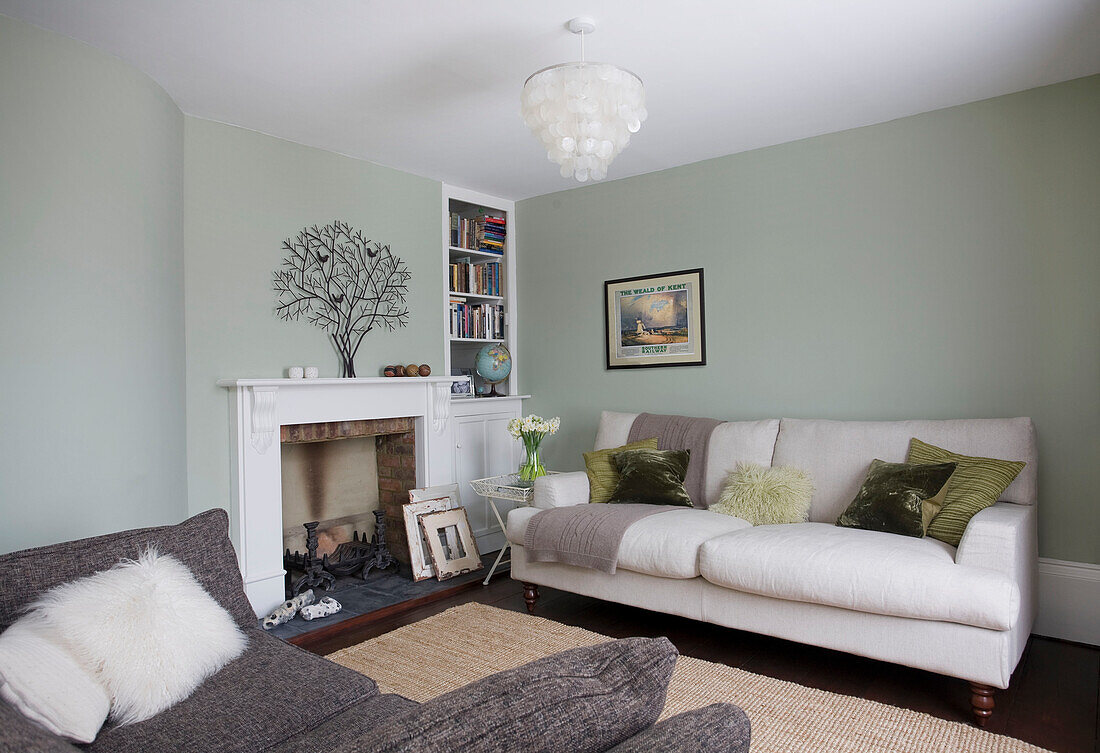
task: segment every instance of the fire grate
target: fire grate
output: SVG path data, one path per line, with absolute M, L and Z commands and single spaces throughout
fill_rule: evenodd
M 353 532 L 353 540 L 339 544 L 332 554 L 317 558 L 318 539 L 315 533 L 320 521 L 314 521 L 303 524 L 307 533 L 307 552 L 303 554 L 297 551 L 292 554 L 288 548 L 284 554 L 284 568 L 287 572 L 287 591 L 293 596 L 308 588 L 322 588 L 327 591 L 335 585 L 336 577 L 350 577 L 358 573 L 359 577 L 365 580 L 372 569 L 384 570 L 398 563 L 391 554 L 386 543 L 386 525 L 383 510 L 375 510 L 375 532 L 369 541 L 357 531 Z M 291 571 L 299 571 L 303 574 L 291 583 Z

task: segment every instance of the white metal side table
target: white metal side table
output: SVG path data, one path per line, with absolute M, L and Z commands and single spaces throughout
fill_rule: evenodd
M 518 474 L 512 473 L 469 481 L 475 493 L 487 499 L 502 531 L 506 533 L 506 523 L 498 509 L 497 500 L 519 503 L 519 507 L 530 506 L 533 496 L 533 486 L 522 486 Z M 511 561 L 502 559 L 512 546 L 505 535 L 504 543 L 491 569 L 483 581 L 483 585 L 488 585 L 498 567 L 507 564 Z M 551 471 L 548 475 L 558 473 Z

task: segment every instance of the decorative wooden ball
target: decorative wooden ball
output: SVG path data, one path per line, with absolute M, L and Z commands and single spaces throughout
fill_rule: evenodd
M 405 376 L 405 367 L 399 364 L 399 365 L 394 366 L 394 376 L 401 377 Z
M 414 377 L 418 375 L 418 369 L 419 367 L 415 364 L 410 364 L 405 367 L 405 372 L 406 376 Z
M 431 367 L 427 364 L 421 364 L 419 367 L 419 373 L 421 377 L 428 377 L 431 373 Z
M 396 376 L 395 367 L 391 365 L 387 365 L 384 369 L 384 377 L 392 377 Z

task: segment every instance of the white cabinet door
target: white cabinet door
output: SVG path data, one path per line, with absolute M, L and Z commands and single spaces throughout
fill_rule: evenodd
M 461 502 L 466 509 L 472 531 L 482 552 L 494 551 L 503 545 L 503 535 L 486 499 L 474 493 L 470 485 L 471 480 L 515 472 L 517 465 L 515 451 L 516 441 L 507 433 L 507 423 L 516 415 L 510 411 L 480 414 L 455 416 L 454 421 L 456 480 L 458 484 Z M 500 507 L 501 515 L 506 515 L 505 507 Z

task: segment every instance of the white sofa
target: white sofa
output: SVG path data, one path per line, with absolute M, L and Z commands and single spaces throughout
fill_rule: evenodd
M 704 504 L 717 501 L 725 475 L 740 462 L 795 466 L 810 472 L 816 485 L 808 523 L 754 527 L 740 519 L 700 509 L 682 509 L 644 518 L 629 528 L 622 541 L 616 575 L 561 564 L 528 562 L 522 543 L 527 523 L 540 509 L 588 503 L 589 483 L 584 471 L 544 477 L 536 482 L 533 507 L 512 509 L 507 518 L 507 536 L 513 547 L 511 577 L 524 583 L 528 609 L 534 610 L 539 585 L 933 671 L 969 681 L 976 722 L 983 725 L 993 711 L 993 688 L 1007 688 L 1030 633 L 1035 613 L 1037 464 L 1033 424 L 1029 418 L 875 422 L 786 419 L 721 423 L 709 442 Z M 958 453 L 1024 461 L 1028 464 L 995 504 L 973 517 L 957 549 L 938 540 L 835 527 L 834 521 L 856 495 L 872 459 L 903 462 L 912 436 Z M 594 449 L 624 445 L 636 414 L 603 412 Z

